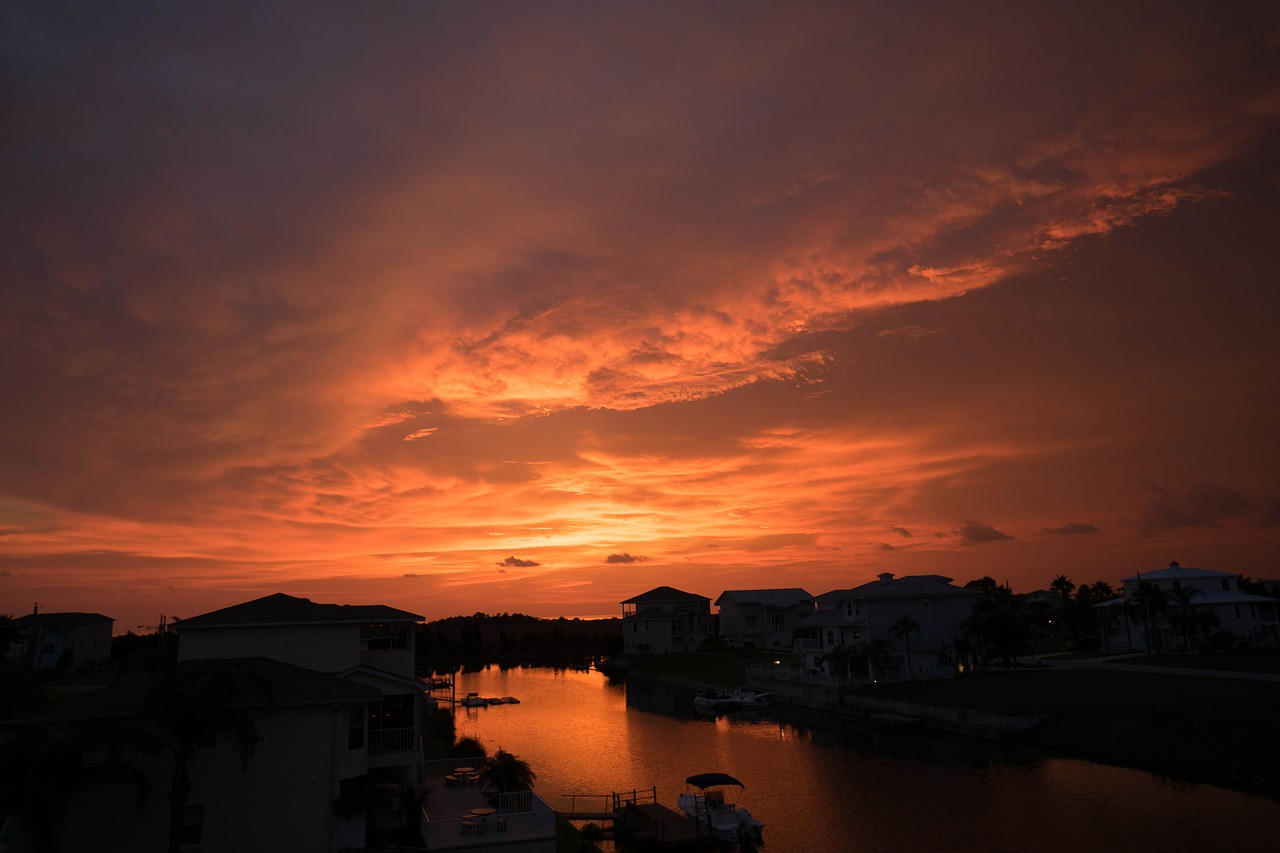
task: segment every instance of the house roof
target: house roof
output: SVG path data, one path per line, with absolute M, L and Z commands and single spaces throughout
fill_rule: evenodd
M 1278 601 L 1273 598 L 1236 591 L 1214 591 L 1194 595 L 1190 600 L 1190 606 L 1194 608 L 1209 605 L 1245 604 L 1274 604 Z M 1096 604 L 1095 607 L 1118 606 L 1123 606 L 1127 600 L 1124 596 Z M 1179 606 L 1175 601 L 1169 600 L 1168 607 L 1174 608 Z
M 734 590 L 726 590 L 714 601 L 715 605 L 720 606 L 722 602 L 728 600 L 740 604 L 758 604 L 768 607 L 790 607 L 798 604 L 813 603 L 813 596 L 803 589 L 797 588 L 780 589 Z
M 258 657 L 232 660 L 185 662 L 177 665 L 184 667 L 223 663 L 243 664 L 261 674 L 271 686 L 270 702 L 259 701 L 246 703 L 245 707 L 279 707 L 360 703 L 377 699 L 381 694 L 377 689 L 272 659 Z M 141 710 L 152 683 L 149 673 L 141 672 L 97 690 L 79 695 L 15 719 L 13 723 L 55 721 L 99 717 L 132 716 Z
M 1237 574 L 1196 568 L 1183 568 L 1176 562 L 1172 562 L 1168 568 L 1139 573 L 1129 577 L 1122 578 L 1122 582 L 1131 582 L 1169 580 L 1183 580 L 1193 578 L 1234 578 Z
M 27 627 L 37 623 L 46 629 L 65 636 L 69 631 L 79 626 L 96 623 L 104 623 L 113 624 L 115 620 L 97 613 L 67 612 L 56 613 L 48 613 L 28 614 L 13 620 L 13 624 L 21 628 Z
M 625 600 L 620 603 L 625 604 L 632 604 L 679 601 L 705 601 L 709 603 L 711 599 L 708 597 L 682 591 L 669 586 L 660 586 L 649 591 Z
M 364 624 L 376 622 L 425 622 L 425 617 L 384 605 L 353 605 L 319 604 L 306 599 L 278 593 L 173 623 L 176 631 L 192 627 L 207 628 L 317 624 Z
M 866 622 L 865 618 L 853 619 L 846 618 L 839 610 L 830 609 L 813 612 L 801 615 L 800 628 L 817 627 L 854 627 L 865 626 Z
M 628 619 L 641 620 L 670 620 L 683 619 L 685 616 L 676 614 L 670 611 L 655 607 L 648 607 L 637 611 Z
M 821 600 L 826 601 L 852 599 L 864 600 L 871 599 L 960 597 L 973 598 L 979 595 L 977 591 L 952 585 L 951 578 L 938 575 L 913 575 L 896 578 L 890 573 L 881 574 L 878 579 L 847 590 L 836 590 L 817 596 Z

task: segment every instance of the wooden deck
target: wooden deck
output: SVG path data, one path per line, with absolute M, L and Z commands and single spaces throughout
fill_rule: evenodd
M 630 824 L 635 835 L 648 839 L 663 847 L 681 847 L 704 843 L 710 839 L 709 833 L 703 831 L 692 821 L 683 814 L 663 805 L 655 803 L 634 804 L 628 803 L 625 810 L 625 815 Z

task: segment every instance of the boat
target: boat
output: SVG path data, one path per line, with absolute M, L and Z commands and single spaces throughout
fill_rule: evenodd
M 744 789 L 743 783 L 728 774 L 720 773 L 704 773 L 691 776 L 686 779 L 686 792 L 677 796 L 677 805 L 690 819 L 719 840 L 731 843 L 742 841 L 762 844 L 764 823 L 752 816 L 748 810 L 737 805 L 737 800 Z
M 458 703 L 465 707 L 480 707 L 489 705 L 488 700 L 481 697 L 475 692 L 470 692 L 462 699 Z
M 707 713 L 721 713 L 744 708 L 756 707 L 767 704 L 768 693 L 754 691 L 741 688 L 732 690 L 722 690 L 711 693 L 701 693 L 694 697 L 694 705 L 697 710 Z
M 487 700 L 490 705 L 513 704 L 520 704 L 520 700 L 513 696 L 506 696 L 502 697 L 492 698 Z

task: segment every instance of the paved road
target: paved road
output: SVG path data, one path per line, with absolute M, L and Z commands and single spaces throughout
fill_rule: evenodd
M 1042 657 L 1026 657 L 1018 659 L 1025 665 L 1040 665 L 1065 668 L 1086 668 L 1128 672 L 1144 672 L 1160 674 L 1177 674 L 1230 679 L 1280 682 L 1280 673 L 1251 672 L 1147 665 L 1124 663 L 1128 659 L 1144 657 L 1143 653 L 1132 654 L 1128 653 L 1106 657 L 1068 660 L 1053 659 Z

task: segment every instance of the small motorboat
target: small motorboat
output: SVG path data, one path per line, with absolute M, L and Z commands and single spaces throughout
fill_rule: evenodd
M 733 690 L 722 690 L 711 693 L 700 693 L 694 699 L 694 705 L 697 710 L 706 713 L 722 713 L 743 708 L 756 707 L 767 704 L 768 693 L 754 691 L 740 688 Z
M 483 707 L 489 704 L 488 700 L 481 697 L 475 692 L 468 693 L 459 703 L 465 707 Z
M 686 792 L 677 796 L 677 805 L 692 820 L 719 840 L 731 843 L 739 842 L 762 843 L 764 823 L 753 816 L 744 808 L 737 805 L 737 801 L 744 789 L 743 783 L 728 774 L 720 773 L 703 773 L 686 778 Z

